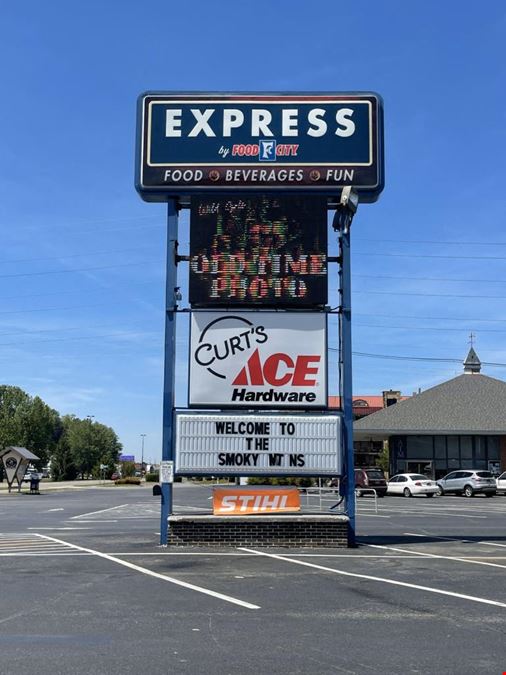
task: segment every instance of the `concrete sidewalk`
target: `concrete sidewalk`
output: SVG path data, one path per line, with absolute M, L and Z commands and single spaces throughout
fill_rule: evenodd
M 43 480 L 39 483 L 39 490 L 41 493 L 58 490 L 74 490 L 85 489 L 95 487 L 118 488 L 126 486 L 116 486 L 113 480 L 95 480 L 86 480 L 64 481 L 58 482 Z M 0 495 L 8 494 L 8 487 L 6 479 L 0 483 Z M 21 493 L 30 493 L 30 482 L 23 482 L 21 488 Z M 17 489 L 17 483 L 12 486 L 12 494 L 18 494 Z M 141 485 L 136 487 L 143 487 L 147 483 L 141 483 Z

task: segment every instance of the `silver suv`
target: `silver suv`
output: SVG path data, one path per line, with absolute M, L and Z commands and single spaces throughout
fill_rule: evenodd
M 471 497 L 477 493 L 482 493 L 489 497 L 496 495 L 496 483 L 493 475 L 490 471 L 476 470 L 458 470 L 450 473 L 437 481 L 440 496 L 447 493 L 453 493 L 462 494 L 467 497 Z

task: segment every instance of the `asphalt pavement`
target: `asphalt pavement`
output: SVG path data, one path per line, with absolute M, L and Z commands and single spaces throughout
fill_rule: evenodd
M 151 487 L 90 486 L 44 493 L 37 495 L 0 493 L 0 671 L 1 675 L 117 673 L 187 674 L 354 673 L 503 673 L 506 669 L 506 497 L 380 498 L 376 514 L 371 498 L 358 499 L 358 548 L 322 550 L 159 548 L 160 500 L 151 495 Z M 175 511 L 187 513 L 210 511 L 209 489 L 201 485 L 175 484 Z

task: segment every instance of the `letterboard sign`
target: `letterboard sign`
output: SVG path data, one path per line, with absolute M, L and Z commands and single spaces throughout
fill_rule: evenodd
M 209 93 L 147 92 L 138 98 L 136 188 L 146 201 L 164 201 L 171 197 L 207 192 L 264 191 L 336 194 L 344 185 L 351 185 L 358 191 L 362 202 L 375 202 L 383 188 L 383 118 L 381 97 L 374 93 Z
M 230 475 L 253 476 L 257 475 L 314 476 L 341 476 L 341 416 L 337 414 L 266 414 L 190 413 L 178 410 L 175 414 L 176 473 L 180 475 Z

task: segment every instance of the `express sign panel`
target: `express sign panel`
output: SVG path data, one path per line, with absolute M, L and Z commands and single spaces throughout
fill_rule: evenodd
M 334 476 L 341 475 L 341 416 L 336 414 L 245 414 L 176 412 L 175 426 L 176 473 L 180 475 L 239 475 Z
M 325 313 L 285 312 L 263 312 L 194 312 L 191 319 L 189 405 L 194 407 L 279 408 L 325 408 L 327 404 L 327 370 L 326 317 Z
M 213 93 L 188 94 L 172 92 L 162 93 L 149 92 L 140 96 L 138 104 L 138 130 L 136 187 L 146 201 L 163 201 L 170 197 L 209 191 L 233 192 L 237 190 L 319 192 L 334 196 L 343 186 L 351 185 L 358 191 L 362 202 L 375 202 L 383 188 L 383 115 L 381 98 L 375 93 L 278 94 L 260 93 L 249 94 Z

